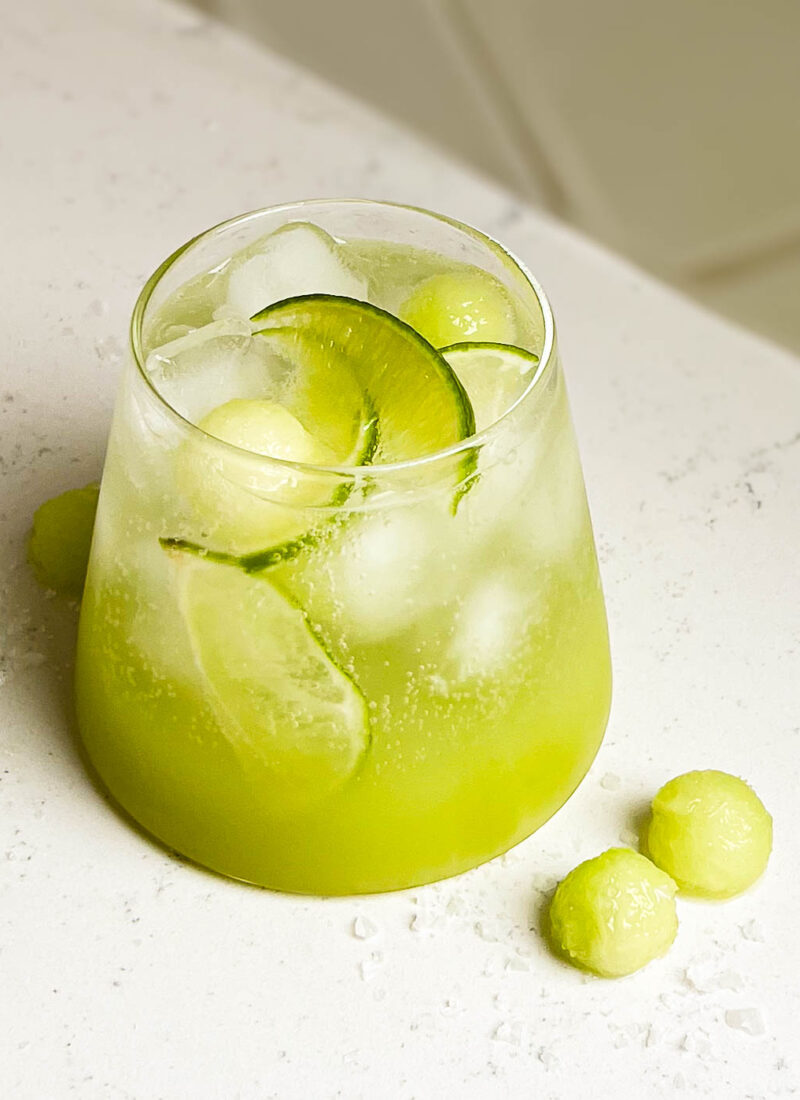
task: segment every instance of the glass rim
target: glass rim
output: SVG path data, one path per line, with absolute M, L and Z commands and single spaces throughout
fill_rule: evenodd
M 133 359 L 140 377 L 159 404 L 184 431 L 201 436 L 206 445 L 248 458 L 258 465 L 304 474 L 357 478 L 367 474 L 376 477 L 423 468 L 455 458 L 490 441 L 503 421 L 541 387 L 540 382 L 553 362 L 555 346 L 555 322 L 549 301 L 540 284 L 520 258 L 493 237 L 469 224 L 431 210 L 413 205 L 366 198 L 317 198 L 292 201 L 255 209 L 222 221 L 197 234 L 173 251 L 153 272 L 143 286 L 134 305 L 129 327 L 129 343 Z M 480 431 L 445 447 L 418 457 L 389 463 L 377 463 L 369 465 L 323 465 L 278 458 L 241 448 L 207 432 L 172 406 L 156 386 L 147 371 L 142 342 L 143 321 L 153 293 L 163 278 L 180 258 L 200 242 L 212 236 L 267 215 L 293 211 L 321 205 L 332 206 L 365 205 L 420 214 L 446 224 L 485 245 L 517 269 L 534 294 L 542 314 L 544 329 L 544 341 L 536 370 L 525 388 L 499 417 Z

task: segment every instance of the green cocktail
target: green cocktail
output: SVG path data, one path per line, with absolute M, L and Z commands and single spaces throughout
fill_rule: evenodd
M 224 874 L 284 890 L 333 894 L 390 890 L 454 875 L 507 849 L 541 825 L 574 791 L 598 748 L 609 712 L 610 674 L 606 620 L 583 484 L 547 302 L 518 264 L 495 243 L 473 230 L 422 211 L 379 203 L 331 201 L 276 208 L 234 220 L 193 240 L 161 266 L 139 297 L 132 324 L 133 365 L 124 379 L 109 444 L 81 617 L 77 670 L 78 718 L 84 745 L 108 790 L 147 830 L 185 855 Z

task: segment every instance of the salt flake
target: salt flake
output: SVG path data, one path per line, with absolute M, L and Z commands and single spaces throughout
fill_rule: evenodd
M 600 779 L 600 786 L 604 789 L 610 791 L 615 791 L 619 789 L 621 785 L 621 778 L 617 775 L 613 773 L 607 773 Z
M 496 1027 L 492 1037 L 495 1041 L 507 1043 L 514 1046 L 518 1046 L 522 1043 L 523 1025 L 521 1021 L 514 1021 L 510 1022 L 504 1021 Z
M 730 1009 L 725 1012 L 725 1021 L 728 1026 L 752 1036 L 759 1036 L 764 1034 L 766 1029 L 762 1012 L 756 1007 L 741 1009 Z
M 352 926 L 352 933 L 355 938 L 362 940 L 370 939 L 377 935 L 379 930 L 377 925 L 367 917 L 359 915 L 354 920 Z

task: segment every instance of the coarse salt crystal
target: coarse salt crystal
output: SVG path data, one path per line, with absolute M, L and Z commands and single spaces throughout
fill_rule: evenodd
M 743 1009 L 730 1009 L 725 1012 L 725 1021 L 728 1026 L 752 1036 L 759 1036 L 764 1034 L 766 1029 L 762 1012 L 757 1008 L 752 1007 Z
M 362 940 L 373 938 L 377 934 L 379 930 L 377 925 L 367 917 L 360 915 L 353 920 L 352 927 L 352 933 L 355 938 Z

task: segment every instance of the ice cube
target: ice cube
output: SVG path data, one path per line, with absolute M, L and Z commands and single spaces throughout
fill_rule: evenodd
M 522 439 L 512 426 L 503 425 L 492 439 L 482 447 L 478 460 L 479 477 L 459 503 L 459 512 L 464 521 L 475 530 L 494 532 L 498 526 L 513 519 L 516 511 L 524 507 L 529 496 L 539 454 L 539 442 L 534 438 Z
M 442 561 L 442 551 L 437 548 L 435 517 L 416 507 L 396 509 L 383 515 L 371 514 L 353 524 L 344 542 L 336 548 L 328 567 L 333 597 L 350 636 L 362 642 L 377 642 L 401 632 L 411 626 L 430 604 L 440 599 L 441 588 L 437 581 L 437 573 Z
M 277 362 L 273 365 L 260 342 L 257 347 L 252 339 L 250 323 L 239 318 L 226 318 L 206 325 L 155 349 L 147 358 L 146 370 L 157 390 L 170 406 L 185 418 L 195 423 L 213 409 L 234 398 L 267 398 L 273 396 L 277 385 Z
M 249 317 L 275 302 L 294 296 L 308 294 L 332 294 L 366 300 L 368 291 L 367 280 L 347 265 L 342 248 L 335 239 L 317 227 L 304 223 L 292 223 L 260 241 L 255 255 L 253 247 L 248 248 L 246 258 L 232 263 L 228 281 L 227 303 L 243 317 Z
M 531 605 L 530 585 L 515 584 L 513 576 L 499 575 L 483 580 L 467 594 L 462 604 L 449 650 L 449 656 L 456 667 L 455 678 L 462 681 L 490 673 L 512 658 L 527 624 L 533 615 L 540 617 L 541 609 Z
M 541 561 L 563 560 L 568 556 L 587 529 L 588 517 L 581 465 L 571 428 L 565 414 L 540 429 L 523 433 L 523 425 L 501 424 L 497 434 L 481 451 L 479 459 L 480 478 L 465 496 L 461 505 L 466 521 L 476 530 L 492 533 L 500 529 L 503 538 L 514 541 L 524 553 Z
M 563 433 L 552 442 L 536 485 L 528 500 L 526 507 L 520 509 L 519 530 L 544 560 L 563 560 L 573 552 L 576 544 L 585 534 L 588 524 L 588 515 L 582 469 L 572 431 L 564 429 Z

